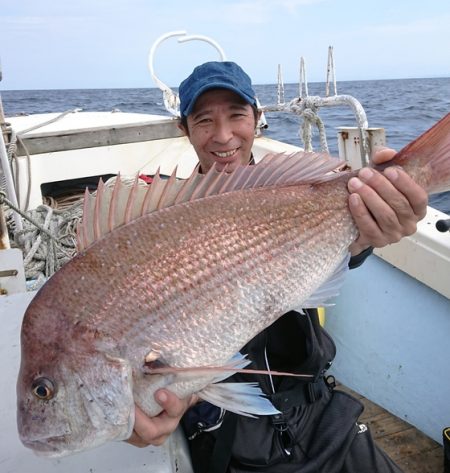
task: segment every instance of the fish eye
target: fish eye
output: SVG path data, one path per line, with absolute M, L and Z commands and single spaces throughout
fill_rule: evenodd
M 41 377 L 33 381 L 32 386 L 32 392 L 34 396 L 41 400 L 48 400 L 52 399 L 55 393 L 55 387 L 53 382 L 47 378 Z

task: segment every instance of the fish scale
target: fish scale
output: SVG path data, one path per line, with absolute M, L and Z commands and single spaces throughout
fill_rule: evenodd
M 214 238 L 209 235 L 209 241 L 213 241 L 216 239 L 223 242 L 222 247 L 208 248 L 206 254 L 212 254 L 224 256 L 217 259 L 227 262 L 218 266 L 216 260 L 216 276 L 214 276 L 214 268 L 208 267 L 208 259 L 198 264 L 204 269 L 199 273 L 195 268 L 194 273 L 203 275 L 203 279 L 209 280 L 205 287 L 202 286 L 202 277 L 198 281 L 198 287 L 192 287 L 192 293 L 186 292 L 181 294 L 176 288 L 176 284 L 173 284 L 173 280 L 177 280 L 179 276 L 180 267 L 174 268 L 170 267 L 167 271 L 172 274 L 172 282 L 168 286 L 173 288 L 172 293 L 167 295 L 170 300 L 177 299 L 178 305 L 175 309 L 172 314 L 164 314 L 158 315 L 158 310 L 154 311 L 156 320 L 164 320 L 166 328 L 162 330 L 157 326 L 155 328 L 159 335 L 160 343 L 169 343 L 169 340 L 164 340 L 164 331 L 165 336 L 173 340 L 173 329 L 175 322 L 179 323 L 179 330 L 183 332 L 184 336 L 189 333 L 191 320 L 181 321 L 177 319 L 178 308 L 187 305 L 192 305 L 192 312 L 196 313 L 196 319 L 200 321 L 200 326 L 209 327 L 203 319 L 198 317 L 199 311 L 203 305 L 203 312 L 207 311 L 209 307 L 208 301 L 203 302 L 202 292 L 210 293 L 215 287 L 216 291 L 216 296 L 210 296 L 210 299 L 219 298 L 225 284 L 230 283 L 232 289 L 235 275 L 239 267 L 239 260 L 246 261 L 247 265 L 258 267 L 260 263 L 248 257 L 242 259 L 236 247 L 241 247 L 243 252 L 248 251 L 248 239 L 245 234 L 232 238 L 222 229 L 226 228 L 226 224 L 220 225 L 219 236 Z M 259 260 L 266 260 L 265 251 L 255 240 L 252 244 L 252 251 L 253 255 L 258 255 Z M 145 320 L 142 316 L 136 315 L 143 322 L 134 328 L 134 332 L 127 335 L 136 339 L 137 333 L 145 333 Z M 270 241 L 264 233 L 259 239 L 268 248 L 275 248 L 279 246 L 278 241 Z M 262 280 L 263 284 L 267 285 L 269 281 L 265 281 L 257 274 L 252 275 L 252 269 L 243 268 L 243 272 L 256 280 Z M 203 257 L 191 252 L 186 259 L 194 261 Z M 136 295 L 141 294 L 147 294 L 145 283 L 143 288 L 136 286 Z M 209 211 L 215 211 L 211 202 L 205 202 L 205 208 Z M 207 335 L 206 340 L 211 339 L 211 332 L 209 328 L 205 328 Z M 278 226 L 276 231 L 282 234 L 286 233 L 282 226 Z M 202 332 L 195 329 L 195 337 L 199 338 Z M 225 272 L 228 276 L 228 280 L 224 281 L 224 276 L 218 273 Z M 178 363 L 186 363 L 186 358 L 176 360 Z M 251 226 L 247 233 L 251 235 L 255 234 Z M 285 266 L 284 262 L 280 261 L 277 266 L 281 268 Z M 165 240 L 166 236 L 163 231 L 160 235 L 161 239 Z M 205 314 L 205 319 L 215 320 L 210 314 L 208 318 Z M 219 345 L 218 351 L 223 354 L 223 348 Z M 179 341 L 173 341 L 173 346 L 179 345 Z M 135 294 L 130 294 L 129 298 L 134 300 Z M 226 256 L 231 251 L 235 257 Z M 147 241 L 146 235 L 144 233 L 142 240 Z M 186 275 L 186 282 L 190 281 L 189 275 Z M 202 364 L 203 360 L 198 360 L 197 354 L 197 363 Z M 297 279 L 297 274 L 293 274 L 293 279 Z M 255 301 L 251 301 L 249 306 L 253 306 Z M 220 311 L 226 313 L 227 308 L 225 308 Z M 153 269 L 157 272 L 160 265 Z M 296 229 L 295 231 L 299 237 L 301 235 Z M 172 356 L 171 363 L 176 361 Z M 169 246 L 173 245 L 173 242 L 168 242 Z M 226 319 L 220 319 L 224 324 Z M 292 241 L 290 235 L 287 240 Z M 214 283 L 214 277 L 218 279 Z M 267 273 L 272 274 L 273 270 Z M 332 253 L 336 253 L 333 248 Z M 153 265 L 153 261 L 148 263 Z M 285 283 L 289 282 L 285 278 Z M 233 333 L 232 338 L 236 338 Z M 166 213 L 169 217 L 170 212 Z M 242 229 L 240 233 L 244 233 Z
M 271 200 L 271 207 L 261 209 L 259 192 L 246 191 L 253 196 L 252 205 L 239 195 L 228 195 L 225 205 L 222 198 L 212 197 L 201 202 L 185 205 L 196 208 L 193 212 L 182 206 L 170 208 L 158 214 L 151 214 L 131 226 L 124 226 L 102 242 L 103 252 L 129 241 L 135 233 L 139 234 L 141 245 L 127 246 L 127 251 L 118 253 L 120 265 L 115 274 L 109 278 L 112 287 L 128 288 L 123 293 L 115 295 L 128 310 L 127 316 L 118 323 L 104 311 L 101 319 L 97 316 L 97 326 L 114 338 L 120 333 L 125 335 L 124 340 L 133 339 L 140 346 L 140 334 L 145 334 L 149 322 L 158 335 L 158 344 L 164 344 L 172 355 L 166 360 L 173 366 L 184 366 L 195 361 L 196 366 L 219 361 L 224 363 L 248 338 L 249 326 L 244 324 L 241 313 L 232 315 L 241 322 L 237 330 L 230 332 L 230 337 L 233 341 L 232 349 L 224 351 L 224 345 L 229 341 L 221 336 L 222 343 L 209 350 L 208 357 L 200 358 L 194 344 L 189 345 L 193 354 L 179 349 L 181 342 L 173 337 L 174 326 L 189 340 L 204 348 L 211 343 L 211 333 L 225 334 L 228 322 L 218 314 L 227 314 L 234 302 L 230 302 L 215 314 L 208 314 L 211 303 L 224 292 L 224 284 L 230 284 L 230 291 L 234 293 L 235 275 L 238 268 L 250 278 L 268 287 L 273 273 L 283 270 L 283 283 L 289 288 L 288 277 L 295 281 L 302 274 L 308 274 L 308 268 L 299 268 L 295 271 L 277 254 L 271 255 L 272 264 L 265 281 L 264 274 L 252 273 L 252 266 L 257 268 L 266 260 L 269 251 L 283 246 L 277 239 L 278 234 L 284 236 L 285 244 L 293 245 L 296 238 L 300 245 L 307 234 L 302 232 L 295 220 L 299 215 L 299 207 L 308 188 L 289 189 L 285 194 L 280 188 Z M 197 261 L 197 266 L 191 274 L 197 275 L 197 284 L 191 287 L 191 291 L 181 292 L 177 289 L 176 281 L 182 277 L 184 261 Z M 170 291 L 164 294 L 164 300 L 175 301 L 165 305 L 162 313 L 157 306 L 147 304 L 159 291 L 159 281 L 171 275 L 164 285 Z M 202 330 L 194 329 L 195 334 L 190 339 L 191 323 L 190 318 L 183 321 L 178 318 L 179 308 L 190 305 Z M 175 239 L 166 221 L 176 218 L 181 214 L 190 214 L 192 219 L 179 226 Z M 150 266 L 153 280 L 125 268 L 134 266 L 138 260 L 143 267 Z M 98 249 L 92 248 L 89 268 L 81 268 L 80 273 L 91 273 L 92 269 L 99 266 L 97 259 L 100 247 L 97 243 Z M 243 314 L 248 314 L 249 324 L 254 324 L 255 310 L 249 310 L 257 305 L 255 298 L 251 298 Z M 261 233 L 260 228 L 268 225 L 264 215 L 271 212 L 279 216 L 271 229 Z M 166 257 L 142 259 L 144 255 L 151 253 L 149 246 L 155 243 Z M 148 313 L 154 314 L 151 320 L 135 309 L 135 300 L 139 300 Z M 90 290 L 84 297 L 88 300 L 95 300 L 99 295 L 94 285 L 89 284 Z M 274 319 L 265 320 L 260 315 L 257 326 L 258 332 Z M 191 244 L 200 238 L 210 242 L 206 247 Z M 215 212 L 220 215 L 211 223 L 207 222 L 207 216 Z M 179 246 L 179 234 L 188 234 L 186 240 Z M 301 303 L 301 293 L 305 294 L 310 288 L 297 293 L 297 302 Z M 192 276 L 186 273 L 185 282 L 190 283 Z M 209 301 L 204 299 L 204 292 L 211 293 Z M 333 247 L 329 255 L 340 255 Z M 351 237 L 349 233 L 348 240 L 340 247 L 347 247 Z M 243 214 L 247 216 L 245 220 L 235 217 Z M 125 355 L 133 357 L 130 347 Z M 285 304 L 278 312 L 287 309 Z M 295 261 L 294 256 L 289 256 L 289 260 Z M 234 205 L 228 200 L 237 200 Z M 281 291 L 277 282 L 276 291 Z M 225 281 L 223 274 L 229 275 Z M 250 253 L 243 257 L 241 253 Z M 347 206 L 342 198 L 342 205 Z M 223 212 L 224 205 L 228 210 Z

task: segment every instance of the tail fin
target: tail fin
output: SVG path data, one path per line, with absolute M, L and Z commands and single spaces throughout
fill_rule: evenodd
M 390 162 L 376 168 L 381 170 L 390 165 L 398 165 L 404 168 L 407 173 L 430 194 L 450 190 L 450 112 L 432 127 L 397 153 Z

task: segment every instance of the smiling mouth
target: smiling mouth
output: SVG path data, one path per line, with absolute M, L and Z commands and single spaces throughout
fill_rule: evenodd
M 238 147 L 234 149 L 229 151 L 223 152 L 213 151 L 212 154 L 214 154 L 216 157 L 224 159 L 231 157 L 238 151 Z

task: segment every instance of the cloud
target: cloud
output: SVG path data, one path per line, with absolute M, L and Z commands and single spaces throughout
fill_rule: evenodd
M 418 20 L 405 23 L 391 23 L 369 26 L 365 28 L 365 31 L 371 33 L 379 35 L 388 35 L 392 36 L 430 33 L 434 33 L 440 30 L 448 32 L 448 25 L 450 21 L 450 16 L 446 17 L 439 17 L 423 19 Z
M 26 32 L 35 32 L 59 29 L 69 30 L 73 29 L 77 30 L 81 27 L 85 26 L 88 22 L 93 22 L 95 18 L 83 16 L 74 16 L 70 17 L 60 16 L 8 16 L 0 18 L 0 25 L 1 29 L 10 33 L 16 32 L 21 33 Z
M 273 14 L 277 12 L 288 12 L 290 15 L 296 13 L 299 8 L 303 6 L 307 6 L 324 2 L 325 0 L 248 0 L 244 1 L 221 4 L 215 10 L 215 16 L 225 22 L 247 24 L 264 24 L 270 22 L 273 18 Z
M 304 6 L 314 5 L 315 4 L 322 3 L 326 0 L 268 0 L 265 3 L 271 4 L 272 8 L 276 8 L 281 7 L 287 10 L 293 14 L 299 7 Z
M 4 16 L 0 18 L 0 25 L 2 30 L 6 30 L 9 32 L 16 31 L 20 31 L 34 29 L 40 29 L 44 27 L 47 23 L 47 18 L 43 17 L 33 16 L 26 16 L 20 17 L 8 16 Z
M 371 37 L 380 41 L 385 40 L 389 38 L 394 39 L 407 36 L 420 42 L 420 35 L 438 35 L 442 34 L 444 39 L 448 37 L 448 26 L 450 23 L 450 14 L 419 19 L 410 21 L 384 22 L 377 24 L 368 24 L 352 29 L 342 29 L 339 36 L 344 38 L 349 37 L 362 36 Z

